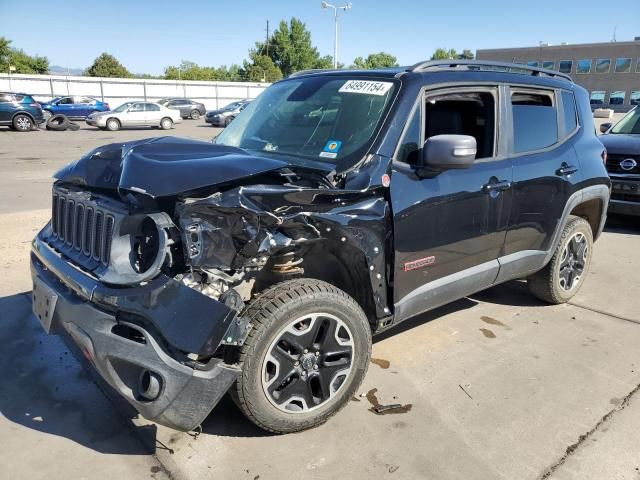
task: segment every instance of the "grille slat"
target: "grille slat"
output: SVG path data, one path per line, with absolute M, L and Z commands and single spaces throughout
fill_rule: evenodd
M 91 199 L 86 199 L 82 196 L 56 191 L 52 196 L 52 227 L 53 237 L 62 248 L 72 250 L 88 260 L 92 259 L 108 266 L 110 258 L 110 253 L 115 226 L 115 217 L 97 206 Z M 67 198 L 73 195 L 73 199 Z

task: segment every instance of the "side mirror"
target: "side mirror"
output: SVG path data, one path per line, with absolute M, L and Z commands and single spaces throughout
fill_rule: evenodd
M 606 133 L 612 126 L 612 124 L 610 123 L 604 123 L 600 125 L 600 132 L 602 133 Z
M 464 135 L 450 135 L 438 135 L 428 138 L 424 144 L 421 152 L 420 161 L 420 165 L 421 169 L 429 171 L 442 171 L 450 169 L 460 169 L 469 168 L 473 163 L 475 159 L 477 151 L 477 145 L 475 137 Z

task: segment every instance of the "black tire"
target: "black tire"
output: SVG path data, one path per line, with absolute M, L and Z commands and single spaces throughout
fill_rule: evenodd
M 568 302 L 580 289 L 589 270 L 593 248 L 593 234 L 589 223 L 583 218 L 571 216 L 563 230 L 551 261 L 543 269 L 527 278 L 528 286 L 531 293 L 538 298 L 548 303 L 559 304 Z
M 110 131 L 116 131 L 120 129 L 121 125 L 120 121 L 116 118 L 111 118 L 107 119 L 106 124 L 106 129 Z
M 231 396 L 244 414 L 260 428 L 275 433 L 291 433 L 311 428 L 323 423 L 347 404 L 359 387 L 367 371 L 371 350 L 371 330 L 366 316 L 354 299 L 339 289 L 325 282 L 311 279 L 296 279 L 277 284 L 264 291 L 250 303 L 243 313 L 251 322 L 252 330 L 240 349 L 239 362 L 242 370 Z M 271 368 L 273 377 L 267 382 L 266 378 Z M 283 371 L 290 373 L 280 378 L 281 363 Z M 284 353 L 282 342 L 286 342 L 288 353 Z M 276 396 L 284 395 L 282 401 L 276 400 Z M 281 361 L 276 361 L 274 351 Z
M 57 114 L 49 118 L 46 123 L 46 129 L 53 131 L 63 131 L 67 129 L 69 125 L 69 121 L 67 117 L 61 114 Z
M 168 117 L 165 117 L 161 119 L 160 124 L 160 128 L 164 130 L 166 130 L 171 129 L 173 125 L 173 121 L 172 119 Z
M 200 119 L 201 114 L 200 113 L 197 109 L 195 109 L 190 112 L 190 116 L 189 116 L 192 120 L 196 120 Z
M 68 129 L 69 130 L 73 131 L 77 131 L 81 128 L 80 127 L 77 123 L 71 122 L 69 122 Z
M 43 110 L 43 117 L 45 122 L 49 120 L 53 115 L 53 114 L 51 111 L 47 110 Z
M 26 132 L 30 131 L 34 129 L 34 124 L 33 120 L 29 115 L 23 114 L 17 114 L 13 119 L 12 125 L 15 130 L 19 132 Z
M 233 121 L 234 117 L 227 117 L 224 122 L 224 127 L 225 127 L 229 126 L 232 121 Z

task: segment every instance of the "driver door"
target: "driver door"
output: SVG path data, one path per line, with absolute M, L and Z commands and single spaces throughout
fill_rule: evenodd
M 133 103 L 129 108 L 126 115 L 126 124 L 130 126 L 141 126 L 146 125 L 146 115 L 144 105 L 143 103 Z
M 393 162 L 391 189 L 395 244 L 394 289 L 395 317 L 400 321 L 489 287 L 497 277 L 499 269 L 498 258 L 504 245 L 511 201 L 511 161 L 503 155 L 497 134 L 500 117 L 500 97 L 498 87 L 482 87 L 451 88 L 426 92 L 416 105 L 408 123 Z M 470 135 L 477 139 L 477 155 L 473 164 L 463 169 L 452 169 L 425 174 L 419 170 L 421 147 L 427 138 L 444 134 Z

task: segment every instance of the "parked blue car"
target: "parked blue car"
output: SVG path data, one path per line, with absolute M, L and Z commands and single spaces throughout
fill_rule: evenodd
M 63 114 L 72 119 L 84 119 L 92 113 L 110 111 L 108 103 L 103 102 L 94 98 L 81 96 L 66 96 L 64 97 L 57 97 L 48 102 L 42 104 L 42 109 L 52 115 L 59 114 Z
M 44 121 L 43 112 L 39 103 L 34 100 L 32 96 L 25 94 L 9 92 L 0 92 L 0 125 L 8 126 L 15 130 L 23 132 L 33 130 L 36 126 Z

